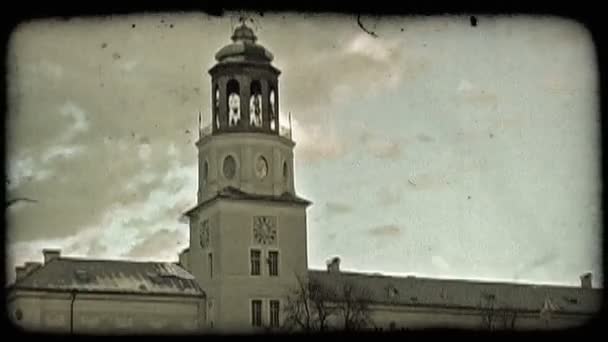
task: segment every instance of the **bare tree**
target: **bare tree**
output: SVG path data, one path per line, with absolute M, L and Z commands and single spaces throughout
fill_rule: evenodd
M 284 308 L 285 316 L 284 327 L 289 330 L 301 330 L 306 332 L 319 331 L 325 331 L 329 328 L 328 323 L 331 316 L 335 314 L 335 307 L 332 303 L 336 296 L 333 291 L 316 280 L 312 279 L 305 281 L 297 276 L 298 287 L 289 294 Z
M 482 328 L 493 331 L 498 329 L 505 330 L 514 330 L 517 317 L 517 310 L 506 304 L 498 305 L 496 304 L 495 295 L 491 294 L 482 294 L 482 301 L 480 304 L 480 311 L 482 319 Z
M 337 303 L 337 314 L 343 324 L 343 329 L 348 331 L 353 330 L 360 330 L 371 326 L 371 322 L 369 305 L 371 297 L 369 290 L 365 288 L 356 286 L 352 283 L 344 280 L 340 285 L 340 297 Z
M 370 300 L 369 290 L 355 286 L 349 282 L 336 278 L 336 283 L 329 285 L 324 284 L 313 278 L 305 281 L 298 277 L 298 287 L 288 295 L 284 311 L 285 315 L 284 328 L 288 330 L 299 330 L 307 332 L 320 331 L 326 331 L 330 329 L 330 322 L 336 322 L 345 330 L 358 330 L 370 326 L 369 304 Z

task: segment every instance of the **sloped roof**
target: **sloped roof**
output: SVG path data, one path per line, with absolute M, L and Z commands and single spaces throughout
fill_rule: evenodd
M 232 187 L 226 187 L 221 190 L 213 197 L 201 203 L 187 211 L 184 215 L 190 216 L 196 209 L 209 203 L 217 199 L 248 200 L 262 201 L 279 202 L 301 205 L 310 205 L 311 202 L 290 193 L 286 192 L 279 196 L 255 194 L 245 192 L 239 189 Z
M 199 296 L 205 295 L 192 275 L 176 264 L 159 262 L 139 262 L 116 260 L 97 260 L 66 258 L 56 258 L 18 281 L 10 287 L 14 289 L 75 291 L 83 292 L 103 292 L 174 295 Z
M 349 282 L 358 288 L 368 291 L 371 302 L 375 304 L 390 304 L 449 307 L 474 308 L 486 307 L 488 295 L 493 297 L 494 308 L 505 307 L 527 311 L 539 311 L 545 304 L 546 299 L 556 306 L 560 312 L 593 314 L 600 310 L 602 298 L 602 291 L 598 289 L 587 289 L 574 287 L 518 284 L 514 283 L 481 282 L 477 281 L 407 277 L 396 277 L 381 275 L 346 272 L 331 273 L 319 270 L 308 270 L 309 277 L 326 286 L 338 286 L 343 282 Z

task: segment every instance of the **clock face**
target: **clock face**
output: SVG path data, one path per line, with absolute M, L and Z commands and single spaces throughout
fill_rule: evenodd
M 259 157 L 258 157 L 256 162 L 255 167 L 256 176 L 261 179 L 262 179 L 267 176 L 268 170 L 268 164 L 265 158 L 261 156 Z
M 208 220 L 206 220 L 202 222 L 199 240 L 200 244 L 203 249 L 208 247 L 210 239 L 209 232 L 209 224 Z
M 259 244 L 272 244 L 276 243 L 276 238 L 277 234 L 276 227 L 276 217 L 266 216 L 255 216 L 254 219 L 253 233 L 255 242 Z

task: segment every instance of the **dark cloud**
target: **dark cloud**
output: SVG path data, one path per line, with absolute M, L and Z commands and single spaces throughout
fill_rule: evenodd
M 368 142 L 367 147 L 368 152 L 374 156 L 381 159 L 389 159 L 393 160 L 398 159 L 402 156 L 402 146 L 399 142 L 390 140 L 377 140 Z
M 422 133 L 421 133 L 416 136 L 419 141 L 422 142 L 426 142 L 426 143 L 430 142 L 434 142 L 436 140 L 433 137 Z
M 388 225 L 385 225 L 374 227 L 368 230 L 368 233 L 374 236 L 383 237 L 392 237 L 399 236 L 401 233 L 401 229 L 399 226 L 392 224 Z
M 337 202 L 327 202 L 325 207 L 326 215 L 331 216 L 339 215 L 349 213 L 354 209 L 352 207 L 346 204 Z

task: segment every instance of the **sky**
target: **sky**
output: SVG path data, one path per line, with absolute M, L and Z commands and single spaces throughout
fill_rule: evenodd
M 340 256 L 342 269 L 396 275 L 580 285 L 579 275 L 593 271 L 595 287 L 602 283 L 601 244 L 599 91 L 595 48 L 589 32 L 577 22 L 557 17 L 479 17 L 474 27 L 467 16 L 361 17 L 362 30 L 355 16 L 308 15 L 289 13 L 248 15 L 259 42 L 275 54 L 273 64 L 282 71 L 279 81 L 281 122 L 291 113 L 295 143 L 295 178 L 297 194 L 314 202 L 308 210 L 308 267 L 321 270 L 329 257 Z M 214 18 L 202 13 L 166 13 L 31 21 L 22 23 L 12 34 L 8 52 L 7 183 L 8 198 L 28 197 L 36 202 L 18 202 L 7 209 L 8 281 L 14 279 L 14 267 L 28 261 L 42 261 L 42 248 L 60 248 L 63 255 L 92 258 L 177 261 L 177 254 L 188 245 L 188 224 L 179 216 L 195 205 L 197 189 L 196 141 L 199 110 L 203 113 L 203 125 L 210 123 L 210 78 L 207 71 L 215 63 L 214 54 L 229 41 L 239 13 Z

